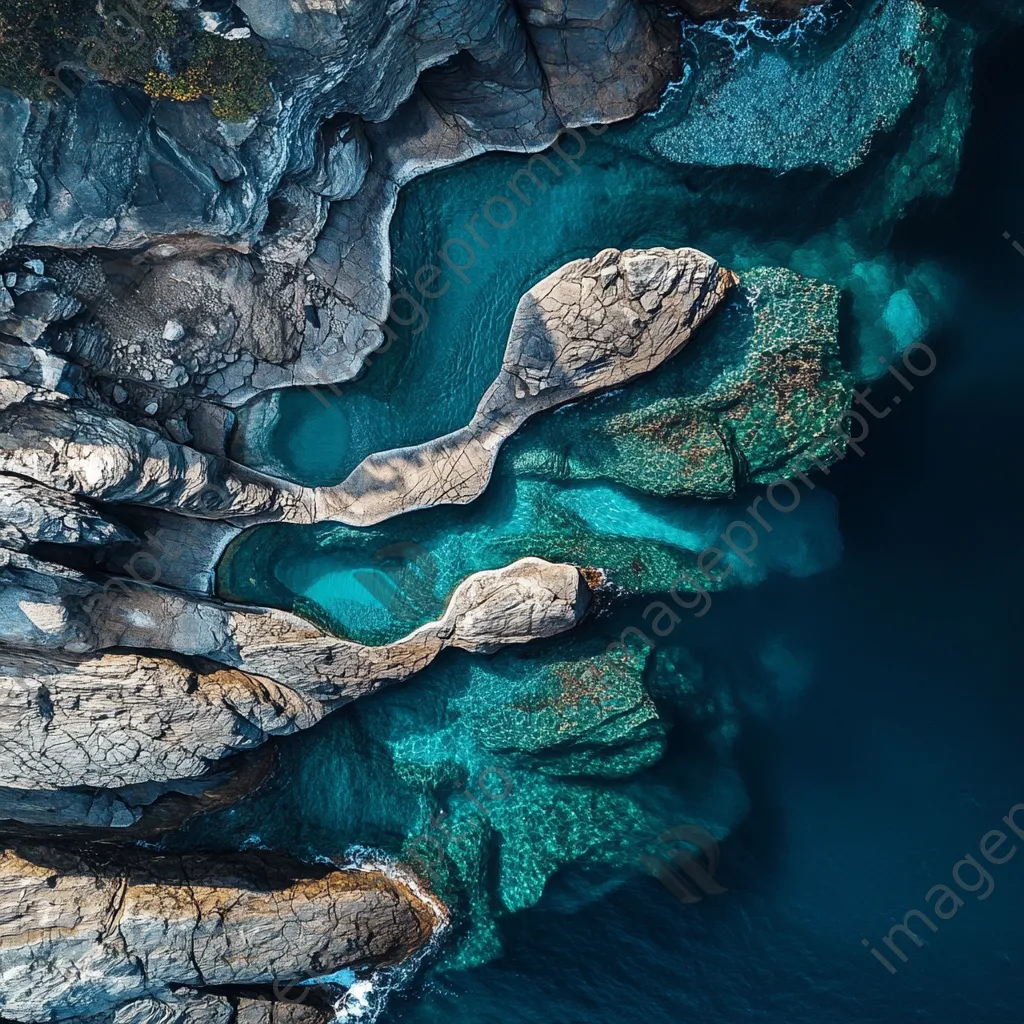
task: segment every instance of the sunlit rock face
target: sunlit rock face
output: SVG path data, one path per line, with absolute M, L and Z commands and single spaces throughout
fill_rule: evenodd
M 354 966 L 384 965 L 402 960 L 424 944 L 440 921 L 437 908 L 413 893 L 406 885 L 379 872 L 341 871 L 264 854 L 219 857 L 145 855 L 129 858 L 97 848 L 71 854 L 40 844 L 23 844 L 0 852 L 0 903 L 6 910 L 0 942 L 5 967 L 0 992 L 6 1019 L 26 1022 L 95 1019 L 107 1020 L 122 1007 L 133 1005 L 136 1013 L 167 1003 L 165 1014 L 210 990 L 220 991 L 222 1013 L 235 1006 L 246 987 L 301 981 L 314 973 Z M 61 970 L 68 961 L 78 964 L 78 971 Z
M 486 488 L 501 445 L 531 417 L 557 406 L 614 387 L 653 370 L 684 347 L 701 324 L 713 313 L 735 281 L 735 276 L 697 250 L 656 248 L 642 251 L 608 249 L 589 260 L 573 261 L 536 285 L 518 302 L 500 374 L 481 399 L 472 421 L 461 430 L 416 447 L 379 453 L 362 462 L 339 487 L 315 492 L 315 520 L 331 519 L 354 525 L 370 525 L 414 509 L 473 501 Z

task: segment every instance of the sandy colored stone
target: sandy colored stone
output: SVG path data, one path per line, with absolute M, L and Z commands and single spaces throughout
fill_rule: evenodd
M 472 574 L 455 591 L 442 617 L 392 644 L 375 648 L 333 637 L 294 615 L 270 609 L 250 609 L 136 584 L 104 590 L 86 577 L 10 552 L 0 570 L 0 664 L 0 787 L 30 790 L 133 786 L 201 777 L 215 769 L 222 758 L 312 725 L 341 704 L 423 669 L 447 646 L 481 652 L 570 630 L 585 615 L 590 591 L 576 567 L 528 557 L 502 569 Z
M 439 922 L 436 909 L 402 883 L 377 871 L 339 870 L 254 851 L 217 857 L 156 855 L 143 850 L 89 849 L 74 854 L 43 845 L 26 844 L 0 852 L 0 1014 L 6 1020 L 37 1022 L 102 1017 L 139 1000 L 176 1001 L 175 986 L 191 986 L 197 995 L 210 988 L 232 987 L 281 985 L 347 967 L 378 966 L 400 962 L 423 945 Z M 246 1007 L 248 1021 L 259 1007 Z
M 653 248 L 646 250 L 604 250 L 593 258 L 570 262 L 534 286 L 518 303 L 500 374 L 483 397 L 468 426 L 425 444 L 369 455 L 339 486 L 312 491 L 314 521 L 333 520 L 356 526 L 370 525 L 417 508 L 472 501 L 486 488 L 501 444 L 533 415 L 624 383 L 656 368 L 683 348 L 699 325 L 712 313 L 738 279 L 710 257 L 694 249 Z

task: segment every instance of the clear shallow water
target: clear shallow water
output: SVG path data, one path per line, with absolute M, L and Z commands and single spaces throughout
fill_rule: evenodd
M 672 163 L 693 155 L 672 133 L 690 106 L 699 111 L 708 102 L 685 85 L 674 87 L 659 113 L 591 135 L 587 129 L 563 145 L 570 162 L 547 150 L 545 165 L 519 155 L 494 153 L 416 180 L 402 191 L 392 229 L 394 293 L 413 297 L 398 302 L 397 338 L 361 380 L 340 386 L 342 394 L 295 389 L 259 399 L 243 418 L 235 448 L 243 461 L 309 483 L 337 483 L 369 453 L 429 440 L 466 424 L 498 370 L 517 300 L 532 285 L 569 260 L 592 255 L 604 247 L 694 246 L 738 271 L 757 266 L 780 266 L 846 288 L 857 318 L 856 362 L 864 377 L 876 376 L 878 354 L 889 357 L 919 337 L 941 315 L 946 282 L 930 259 L 899 263 L 888 248 L 889 230 L 904 205 L 923 192 L 951 186 L 961 126 L 967 121 L 967 61 L 927 50 L 918 56 L 934 61 L 948 82 L 926 111 L 914 110 L 925 137 L 918 139 L 912 123 L 878 146 L 861 168 L 836 179 L 824 165 L 779 176 L 770 169 L 778 154 L 764 152 L 764 166 L 697 167 Z M 867 102 L 861 116 L 836 115 L 844 145 L 855 151 L 871 140 L 875 124 L 899 123 L 897 98 L 913 91 L 890 59 L 918 19 L 910 0 L 889 0 L 881 17 L 869 18 L 855 69 L 861 80 L 843 81 L 847 66 L 795 85 L 820 92 L 819 105 L 836 89 L 895 94 L 889 101 Z M 744 160 L 764 147 L 745 145 L 743 133 L 723 131 L 713 112 L 693 120 L 692 135 L 717 133 L 719 144 L 706 146 L 705 160 Z M 790 86 L 771 68 L 739 80 L 748 104 L 763 105 L 763 90 Z M 443 263 L 437 253 L 454 240 L 447 250 L 460 270 L 449 270 L 425 290 L 415 287 L 420 269 Z M 805 132 L 825 163 L 833 134 L 813 131 L 826 119 L 812 107 Z M 730 47 L 701 34 L 702 61 L 736 65 Z M 754 119 L 753 139 L 776 134 L 759 113 Z M 499 230 L 483 218 L 492 196 L 509 203 L 490 207 L 494 220 L 511 224 Z M 845 35 L 841 32 L 816 44 L 828 50 Z M 521 176 L 531 168 L 540 183 Z M 767 46 L 764 62 L 776 60 Z
M 911 960 L 891 977 L 859 943 L 880 938 L 937 883 L 949 883 L 952 866 L 1024 795 L 1018 662 L 1020 550 L 1011 540 L 1019 501 L 1011 474 L 1019 463 L 1018 391 L 1024 260 L 1001 235 L 1007 230 L 1024 241 L 1024 144 L 1015 130 L 1024 91 L 1014 68 L 1024 39 L 1018 32 L 983 50 L 976 90 L 978 108 L 953 199 L 916 209 L 859 275 L 933 262 L 950 283 L 951 317 L 928 338 L 940 356 L 939 370 L 872 432 L 864 459 L 847 459 L 827 481 L 838 500 L 845 555 L 830 571 L 797 579 L 775 574 L 753 589 L 724 592 L 704 619 L 683 622 L 661 647 L 685 646 L 713 677 L 731 679 L 741 726 L 734 757 L 752 810 L 723 846 L 719 878 L 731 891 L 690 906 L 678 905 L 655 880 L 621 873 L 624 885 L 582 905 L 570 875 L 555 876 L 538 906 L 500 919 L 504 956 L 473 970 L 434 976 L 388 1005 L 386 1021 L 765 1021 L 771 1024 L 924 1021 L 989 1024 L 1019 1017 L 1024 853 L 992 871 L 996 888 L 983 903 L 965 894 L 965 905 L 918 949 L 905 941 Z M 396 785 L 394 744 L 414 735 L 449 737 L 455 764 L 479 756 L 479 748 L 452 731 L 467 712 L 453 701 L 489 663 L 453 656 L 406 686 L 343 713 L 286 745 L 283 775 L 269 795 L 201 825 L 205 835 L 229 843 L 257 828 L 265 842 L 324 853 L 354 839 L 392 846 L 421 809 L 422 787 Z M 682 759 L 694 735 L 674 729 L 665 759 L 633 780 L 642 787 L 661 784 L 682 800 L 694 790 L 694 772 Z M 769 200 L 779 182 L 747 175 L 745 185 L 767 231 L 774 213 L 780 238 L 793 229 Z M 881 319 L 909 320 L 890 282 L 877 316 L 854 317 L 861 349 Z M 640 620 L 641 602 L 589 623 L 583 634 L 607 637 Z M 741 206 L 724 224 L 748 217 Z

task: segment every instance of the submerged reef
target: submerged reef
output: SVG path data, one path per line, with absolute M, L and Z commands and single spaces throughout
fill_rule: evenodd
M 757 268 L 743 272 L 739 287 L 701 337 L 699 345 L 667 364 L 662 371 L 590 406 L 574 405 L 523 430 L 510 445 L 506 472 L 559 480 L 602 480 L 661 497 L 729 498 L 748 484 L 766 484 L 836 458 L 834 428 L 851 404 L 854 377 L 841 363 L 839 340 L 839 290 L 778 268 Z
M 576 903 L 595 897 L 616 879 L 642 871 L 639 859 L 665 829 L 691 820 L 721 838 L 746 812 L 746 793 L 730 758 L 738 724 L 730 684 L 706 679 L 700 667 L 681 650 L 653 652 L 641 645 L 610 652 L 593 639 L 550 646 L 523 658 L 498 657 L 483 668 L 452 659 L 426 670 L 412 687 L 399 687 L 331 719 L 320 742 L 286 748 L 279 778 L 259 796 L 216 820 L 222 838 L 258 835 L 263 842 L 292 849 L 343 849 L 347 843 L 370 844 L 408 861 L 453 910 L 459 939 L 445 963 L 449 969 L 483 961 L 501 950 L 496 918 L 537 903 L 553 876 L 572 866 L 590 881 L 570 891 Z M 296 791 L 309 794 L 296 823 L 277 825 L 268 808 Z M 663 760 L 669 733 L 685 736 L 684 749 Z
M 766 483 L 830 463 L 843 455 L 844 441 L 835 433 L 852 401 L 853 377 L 843 366 L 839 350 L 839 298 L 837 290 L 783 270 L 758 268 L 742 275 L 735 292 L 685 351 L 627 389 L 539 416 L 516 435 L 498 458 L 490 492 L 464 511 L 439 508 L 364 529 L 324 525 L 311 532 L 279 525 L 242 535 L 227 551 L 220 572 L 221 595 L 236 600 L 268 599 L 362 642 L 390 642 L 435 613 L 460 575 L 542 550 L 564 561 L 599 570 L 605 579 L 632 593 L 666 592 L 693 570 L 700 551 L 729 521 L 727 509 L 697 514 L 663 498 L 728 498 L 750 483 Z M 737 561 L 737 580 L 751 574 Z
M 951 92 L 963 85 L 956 71 L 972 36 L 939 11 L 914 0 L 890 0 L 858 19 L 841 46 L 817 60 L 796 60 L 775 50 L 757 48 L 735 66 L 723 61 L 709 64 L 706 72 L 672 94 L 668 103 L 682 110 L 646 132 L 646 146 L 664 160 L 693 167 L 749 166 L 780 173 L 817 165 L 838 176 L 862 165 L 877 137 L 891 131 L 914 106 L 938 107 L 940 117 L 964 117 L 964 111 L 943 109 Z M 914 163 L 917 174 L 928 173 L 927 164 Z M 711 39 L 705 44 L 710 50 L 724 43 Z M 928 162 L 938 162 L 946 156 L 940 150 Z M 946 146 L 956 147 L 957 139 L 947 137 Z

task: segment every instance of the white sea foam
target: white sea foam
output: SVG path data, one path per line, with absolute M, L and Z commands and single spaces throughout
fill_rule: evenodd
M 438 923 L 429 942 L 410 958 L 397 965 L 380 969 L 347 985 L 346 991 L 334 1004 L 335 1020 L 342 1022 L 359 1022 L 363 1024 L 374 1024 L 386 1006 L 391 995 L 410 985 L 420 967 L 437 949 L 450 924 L 449 911 L 407 867 L 373 848 L 353 846 L 345 851 L 346 861 L 337 866 L 350 870 L 378 871 L 403 884 L 432 909 Z M 329 977 L 319 981 L 331 981 Z
M 834 25 L 836 19 L 829 3 L 823 3 L 809 8 L 795 21 L 784 21 L 763 16 L 747 9 L 749 0 L 740 0 L 738 16 L 718 21 L 711 21 L 687 26 L 683 37 L 692 42 L 700 34 L 717 37 L 729 45 L 736 56 L 742 56 L 750 52 L 751 43 L 756 39 L 774 43 L 789 44 L 798 44 L 820 36 Z

